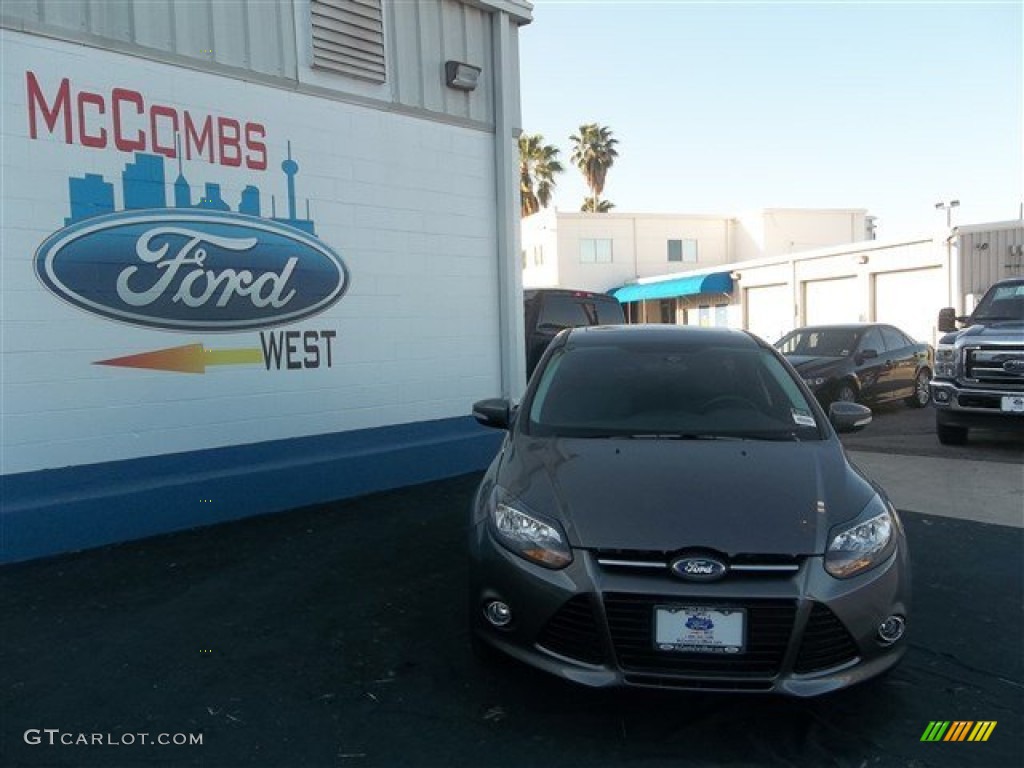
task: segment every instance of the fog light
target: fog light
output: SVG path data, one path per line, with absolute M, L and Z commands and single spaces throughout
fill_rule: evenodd
M 496 600 L 492 600 L 484 606 L 484 613 L 485 617 L 493 626 L 501 628 L 508 626 L 511 621 L 511 611 L 508 605 L 503 602 Z
M 933 395 L 934 400 L 937 402 L 945 403 L 949 401 L 950 397 L 949 392 L 942 390 L 936 390 Z
M 886 645 L 894 643 L 900 639 L 905 633 L 905 621 L 903 617 L 896 615 L 891 615 L 878 626 L 878 636 L 880 641 Z

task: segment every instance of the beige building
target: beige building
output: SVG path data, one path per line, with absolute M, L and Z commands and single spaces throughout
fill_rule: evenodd
M 988 285 L 1002 277 L 1024 274 L 1024 221 L 973 225 L 902 241 L 868 240 L 870 220 L 863 210 L 766 210 L 759 215 L 736 218 L 698 216 L 542 213 L 523 221 L 524 286 L 530 287 L 557 286 L 613 293 L 625 306 L 629 321 L 745 328 L 772 342 L 796 326 L 849 322 L 885 322 L 895 325 L 920 341 L 937 342 L 937 310 L 952 305 L 960 312 L 969 311 Z

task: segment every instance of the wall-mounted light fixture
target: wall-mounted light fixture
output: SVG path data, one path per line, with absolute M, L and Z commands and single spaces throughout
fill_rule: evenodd
M 445 62 L 445 81 L 447 86 L 456 89 L 467 91 L 473 91 L 477 86 L 479 77 L 482 71 L 481 68 L 466 63 L 450 60 Z
M 976 243 L 974 247 L 976 250 L 983 251 L 989 249 L 989 243 L 987 242 Z
M 859 254 L 855 256 L 855 262 L 862 265 L 869 263 L 869 256 L 865 254 Z
M 731 271 L 729 277 L 734 281 L 740 281 L 742 277 L 741 273 L 737 271 Z

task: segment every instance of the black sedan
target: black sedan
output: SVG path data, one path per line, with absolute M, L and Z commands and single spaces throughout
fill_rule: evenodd
M 739 330 L 637 325 L 572 329 L 559 334 L 545 353 L 519 407 L 502 398 L 477 402 L 472 413 L 484 425 L 508 430 L 502 448 L 484 476 L 473 503 L 469 529 L 471 626 L 479 644 L 580 684 L 817 695 L 845 687 L 885 672 L 902 657 L 910 586 L 907 547 L 901 522 L 885 493 L 849 463 L 835 432 L 857 430 L 872 420 L 869 408 L 836 402 L 827 417 L 782 355 L 758 338 Z
M 906 334 L 889 324 L 853 324 L 812 326 L 797 329 L 785 335 L 775 345 L 793 365 L 823 405 L 838 401 L 859 402 L 869 404 L 903 400 L 912 407 L 925 407 L 930 401 L 929 383 L 934 369 L 934 349 L 928 344 L 916 342 Z

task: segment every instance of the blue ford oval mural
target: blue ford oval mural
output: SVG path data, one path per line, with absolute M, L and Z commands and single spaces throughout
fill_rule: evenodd
M 291 323 L 320 313 L 338 301 L 348 288 L 349 276 L 341 257 L 314 236 L 276 220 L 220 211 L 199 210 L 152 209 L 114 213 L 86 219 L 58 231 L 41 244 L 35 256 L 35 272 L 43 284 L 57 296 L 82 309 L 110 319 L 163 330 L 229 332 Z

